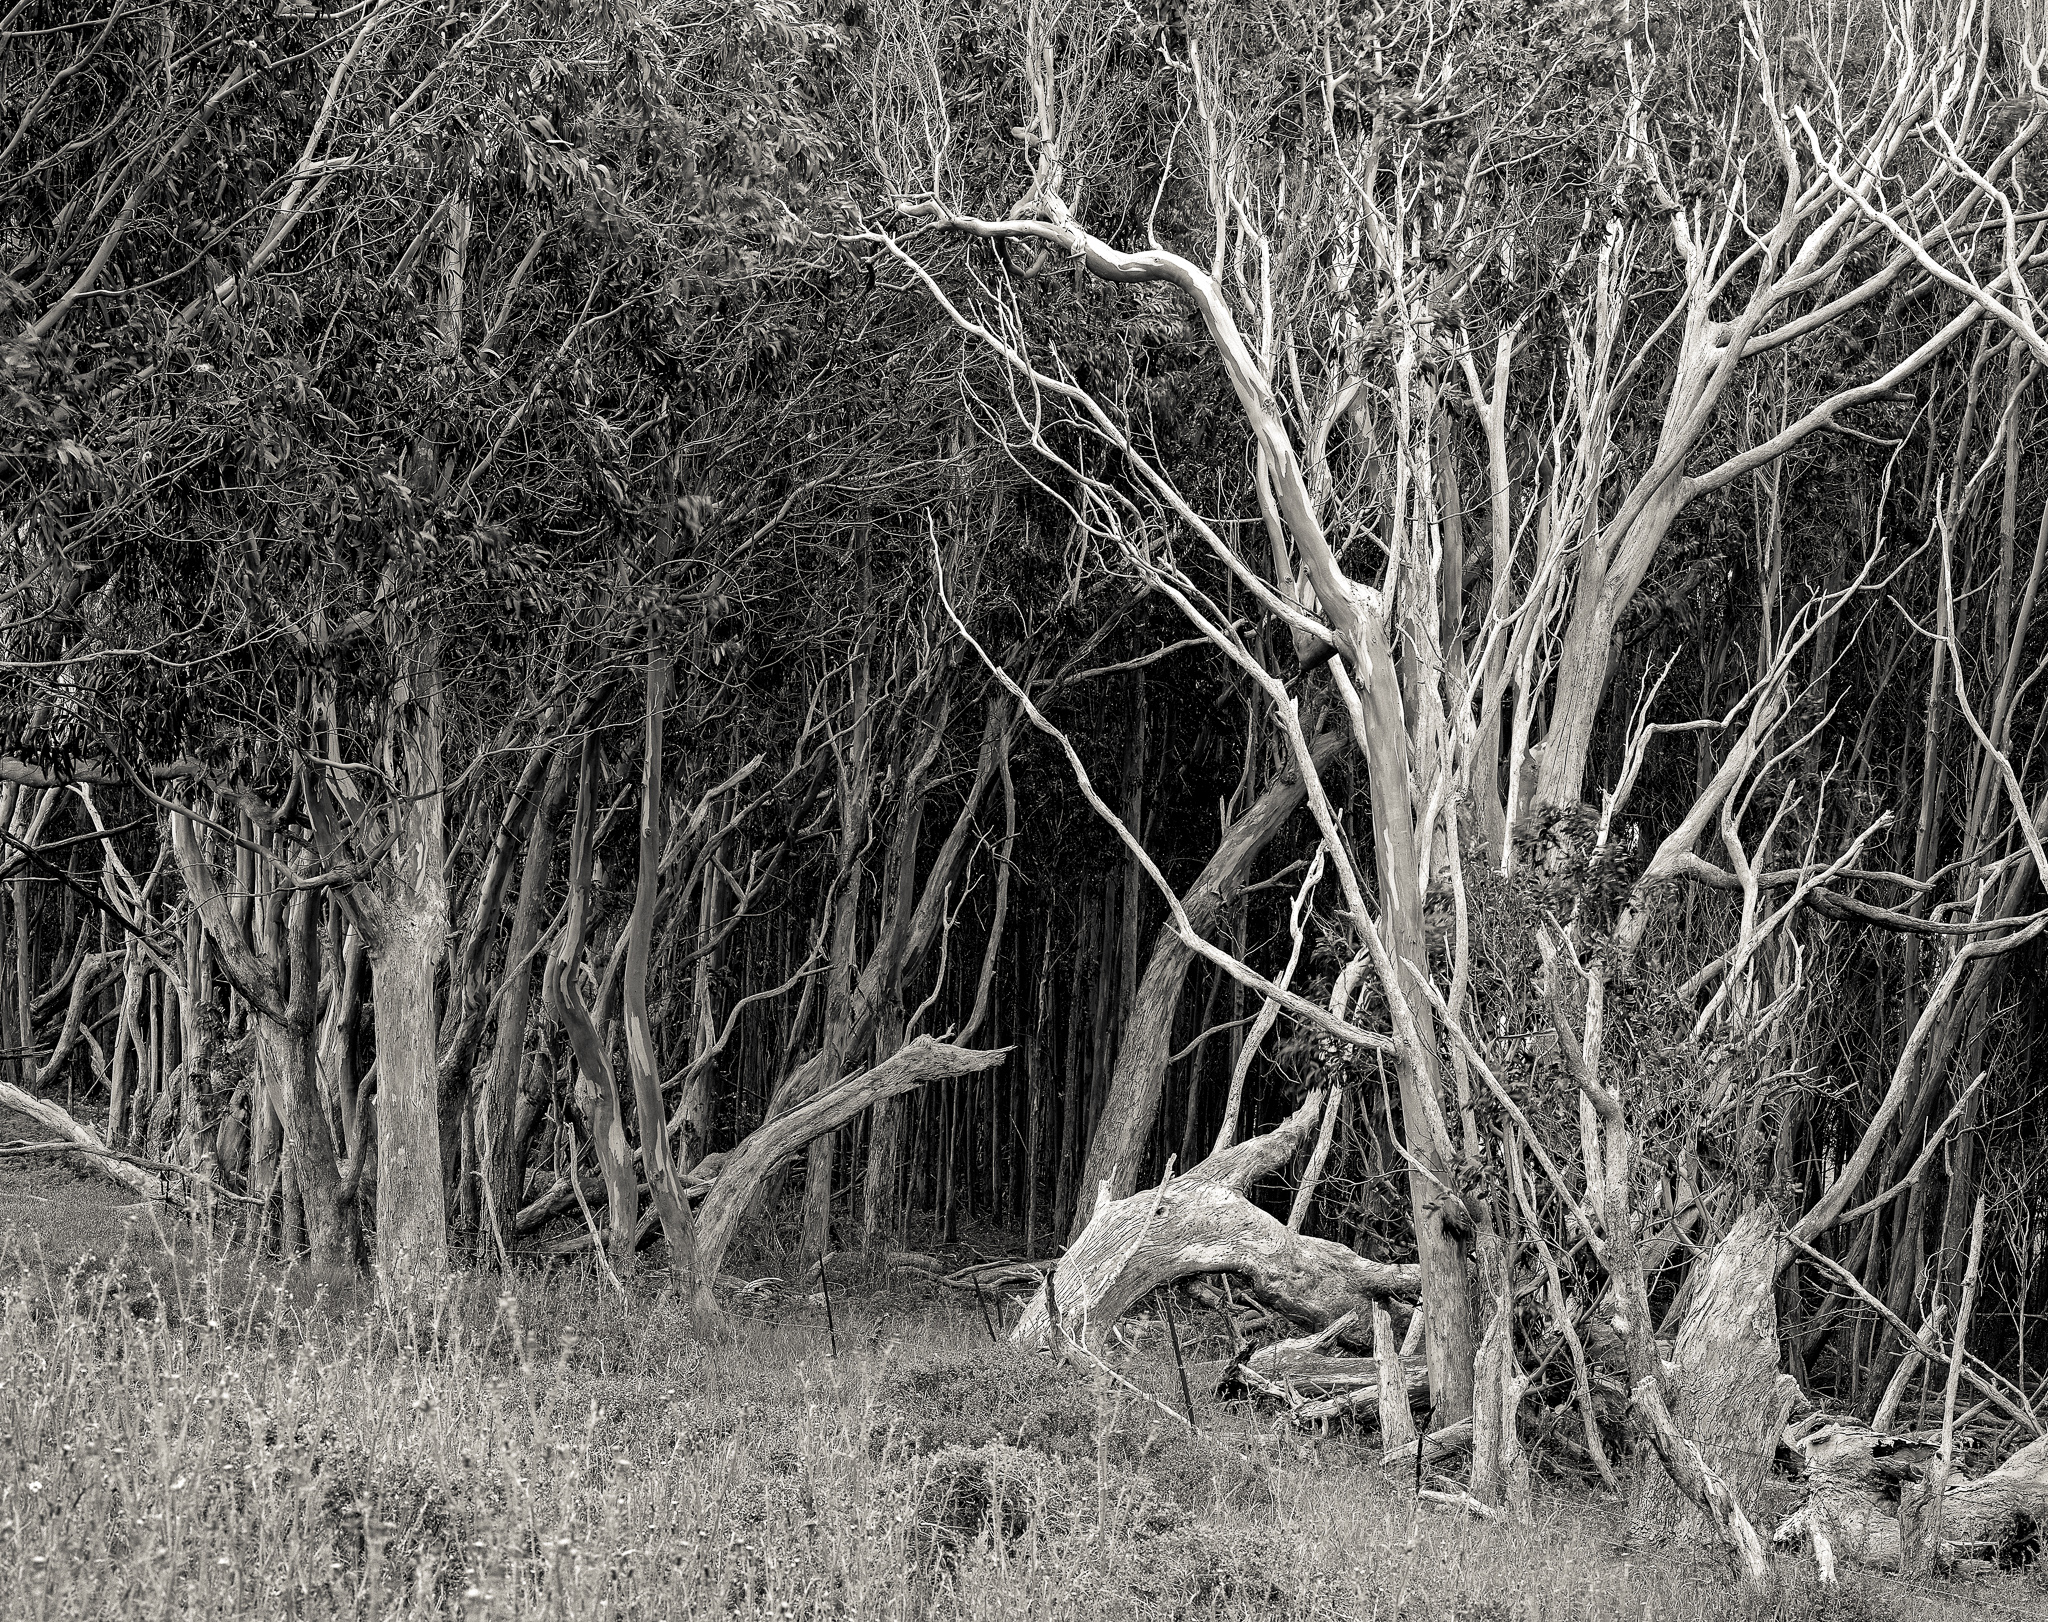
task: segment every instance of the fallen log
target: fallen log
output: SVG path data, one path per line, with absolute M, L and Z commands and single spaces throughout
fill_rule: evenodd
M 1901 1528 L 1925 1513 L 1929 1496 L 1928 1465 L 1939 1450 L 1939 1433 L 1891 1437 L 1853 1421 L 1833 1421 L 1787 1439 L 1801 1456 L 1807 1499 L 1772 1535 L 1781 1546 L 1808 1542 L 1823 1582 L 1833 1582 L 1840 1559 L 1869 1569 L 1897 1570 L 1904 1550 Z M 2008 1568 L 2036 1558 L 2048 1519 L 2048 1439 L 2036 1439 L 1995 1469 L 1975 1479 L 1952 1473 L 1942 1494 L 1938 1565 L 1980 1561 Z
M 1056 1267 L 1056 1293 L 1062 1333 L 1098 1345 L 1116 1320 L 1155 1289 L 1191 1277 L 1224 1272 L 1241 1281 L 1252 1298 L 1295 1323 L 1319 1330 L 1354 1312 L 1368 1315 L 1374 1300 L 1417 1298 L 1420 1272 L 1416 1266 L 1375 1262 L 1331 1241 L 1303 1237 L 1250 1203 L 1241 1191 L 1258 1178 L 1286 1161 L 1318 1121 L 1323 1096 L 1317 1090 L 1281 1127 L 1212 1156 L 1185 1174 L 1121 1200 L 1099 1198 L 1093 1218 Z M 1051 1340 L 1046 1289 L 1033 1296 L 1011 1338 L 1018 1345 L 1043 1349 Z M 1361 1333 L 1354 1344 L 1368 1351 L 1370 1337 Z
M 1507 1512 L 1499 1508 L 1489 1505 L 1461 1490 L 1422 1489 L 1415 1494 L 1419 1502 L 1433 1506 L 1454 1509 L 1487 1520 L 1501 1520 Z
M 1312 1335 L 1277 1341 L 1256 1350 L 1245 1359 L 1245 1364 L 1269 1380 L 1289 1384 L 1306 1395 L 1326 1395 L 1358 1389 L 1361 1384 L 1378 1387 L 1378 1366 L 1357 1358 L 1328 1355 L 1324 1350 L 1357 1321 L 1357 1312 L 1349 1312 Z
M 94 1128 L 73 1118 L 61 1105 L 37 1097 L 12 1084 L 0 1083 L 0 1103 L 55 1131 L 72 1146 L 90 1156 L 93 1165 L 111 1179 L 145 1198 L 162 1200 L 168 1197 L 166 1178 L 161 1174 L 135 1165 L 119 1151 L 111 1149 Z
M 1334 1242 L 1298 1236 L 1234 1191 L 1214 1184 L 1180 1179 L 1100 1209 L 1057 1268 L 1061 1328 L 1066 1335 L 1100 1339 L 1121 1315 L 1156 1288 L 1198 1275 L 1226 1272 L 1239 1280 L 1256 1300 L 1294 1322 L 1317 1328 L 1389 1296 L 1413 1300 L 1419 1289 L 1416 1267 L 1373 1262 Z M 1042 1348 L 1047 1342 L 1049 1325 L 1043 1289 L 1034 1296 L 1012 1338 L 1019 1344 Z
M 1939 1523 L 1942 1558 L 1949 1563 L 1967 1559 L 1987 1560 L 2001 1566 L 2022 1564 L 2038 1556 L 2042 1539 L 2048 1535 L 2048 1437 L 2036 1439 L 1986 1475 L 1970 1481 L 1952 1473 L 1941 1496 Z M 1918 1501 L 1901 1492 L 1902 1521 Z
M 1304 1423 L 1370 1415 L 1384 1426 L 1384 1411 L 1391 1406 L 1407 1416 L 1412 1397 L 1429 1389 L 1425 1357 L 1394 1358 L 1389 1372 L 1394 1380 L 1390 1403 L 1381 1402 L 1383 1367 L 1377 1358 L 1333 1356 L 1321 1350 L 1350 1329 L 1357 1315 L 1349 1312 L 1314 1335 L 1277 1342 L 1253 1352 L 1225 1374 L 1224 1387 L 1236 1384 L 1283 1403 L 1296 1421 Z M 1395 1441 L 1411 1439 L 1413 1435 L 1412 1417 L 1406 1432 Z
M 1911 1443 L 1887 1437 L 1855 1422 L 1838 1421 L 1819 1425 L 1787 1437 L 1788 1444 L 1800 1455 L 1808 1495 L 1802 1507 L 1773 1531 L 1772 1544 L 1782 1547 L 1808 1541 L 1822 1582 L 1835 1582 L 1837 1557 L 1871 1569 L 1896 1570 L 1901 1556 L 1897 1515 L 1898 1469 L 1910 1466 L 1916 1455 Z M 1879 1456 L 1892 1460 L 1882 1472 L 1871 1468 Z M 1917 1457 L 1931 1456 L 1931 1449 L 1920 1449 Z
M 937 1279 L 939 1287 L 970 1293 L 978 1287 L 983 1291 L 1007 1293 L 1020 1290 L 1027 1286 L 1034 1289 L 1041 1287 L 1046 1272 L 1055 1263 L 1027 1261 L 992 1261 L 958 1269 Z
M 1422 1453 L 1418 1469 L 1428 1467 L 1472 1446 L 1474 1429 L 1472 1419 L 1466 1418 L 1432 1432 L 1425 1438 L 1412 1440 L 1384 1451 L 1380 1461 L 1382 1468 L 1404 1467 L 1416 1464 L 1418 1445 Z

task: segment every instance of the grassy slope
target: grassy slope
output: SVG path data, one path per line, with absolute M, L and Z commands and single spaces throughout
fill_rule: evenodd
M 405 1616 L 680 1618 L 688 1616 L 1449 1618 L 1494 1621 L 1997 1616 L 1985 1600 L 2048 1615 L 2040 1584 L 2014 1579 L 1947 1603 L 1865 1579 L 1826 1594 L 1796 1572 L 1770 1595 L 1740 1594 L 1713 1553 L 1644 1560 L 1616 1555 L 1617 1512 L 1564 1495 L 1543 1497 L 1533 1529 L 1478 1525 L 1433 1510 L 1414 1521 L 1406 1494 L 1351 1440 L 1301 1438 L 1196 1394 L 1203 1439 L 1045 1359 L 993 1347 L 974 1307 L 886 1298 L 841 1304 L 836 1358 L 814 1306 L 784 1302 L 778 1318 L 738 1316 L 718 1341 L 693 1340 L 674 1304 L 648 1292 L 623 1301 L 592 1278 L 463 1281 L 437 1304 L 398 1311 L 357 1285 L 333 1293 L 238 1259 L 183 1257 L 147 1217 L 62 1166 L 0 1160 L 0 1617 Z M 1127 1371 L 1151 1391 L 1175 1390 L 1171 1365 L 1140 1351 Z

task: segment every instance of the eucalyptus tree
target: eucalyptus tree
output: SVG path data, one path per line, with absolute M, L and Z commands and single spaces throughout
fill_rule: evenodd
M 447 1270 L 447 1175 L 483 1031 L 507 1002 L 514 1068 L 550 847 L 514 911 L 521 952 L 500 964 L 501 926 L 530 823 L 547 830 L 564 791 L 559 760 L 649 639 L 693 645 L 709 669 L 731 581 L 726 533 L 692 519 L 721 505 L 693 484 L 737 437 L 716 393 L 732 349 L 692 350 L 737 261 L 768 269 L 793 242 L 788 211 L 830 149 L 799 87 L 831 61 L 838 33 L 788 10 L 651 13 L 497 5 L 464 14 L 393 0 L 327 18 L 312 7 L 112 4 L 91 18 L 32 4 L 9 13 L 0 46 L 19 114 L 3 165 L 13 228 L 6 300 L 22 325 L 9 344 L 9 776 L 20 786 L 102 782 L 179 828 L 203 817 L 215 850 L 177 844 L 195 904 L 224 858 L 287 907 L 293 953 L 327 920 L 333 999 L 363 995 L 374 1023 L 375 1149 L 363 1156 L 330 1065 L 322 1065 L 328 1131 L 376 1188 L 380 1265 L 404 1281 Z M 199 906 L 211 941 L 244 998 L 302 1039 L 307 975 L 257 965 L 249 910 Z M 323 1053 L 345 1062 L 355 1010 L 330 1007 Z M 492 1145 L 506 1143 L 503 1075 L 486 1094 Z M 734 684 L 720 678 L 693 693 L 694 719 L 708 719 Z M 287 1134 L 310 1156 L 304 1111 Z
M 1806 988 L 1795 923 L 1814 911 L 1909 929 L 1894 878 L 1864 866 L 1887 819 L 1840 817 L 1826 774 L 1788 773 L 1822 729 L 1801 703 L 1815 648 L 1899 576 L 1882 546 L 1803 579 L 1769 548 L 1742 680 L 1699 718 L 1662 719 L 1663 675 L 1632 663 L 1623 628 L 1687 515 L 1737 500 L 1826 435 L 1887 443 L 1915 381 L 1993 319 L 2038 259 L 2008 189 L 2043 120 L 2017 106 L 2034 42 L 2004 10 L 1975 3 L 1791 11 L 1635 4 L 1180 7 L 1141 15 L 1079 1 L 994 11 L 887 12 L 867 77 L 868 135 L 886 197 L 858 235 L 1004 369 L 986 412 L 1103 561 L 1169 601 L 1260 696 L 1316 815 L 1351 961 L 1318 1007 L 1213 943 L 1171 892 L 1172 937 L 1336 1039 L 1395 1059 L 1436 1413 L 1470 1408 L 1477 1348 L 1466 1253 L 1479 1255 L 1487 1321 L 1506 1325 L 1513 1298 L 1494 1246 L 1536 1152 L 1562 1220 L 1610 1280 L 1601 1331 L 1621 1352 L 1648 1428 L 1664 1439 L 1666 1395 L 1712 1466 L 1688 1490 L 1723 1469 L 1751 1488 L 1778 1400 L 1773 1282 L 1789 1252 L 1765 1216 L 1733 1220 L 1756 1186 L 1731 1163 L 1703 1173 L 1697 1133 L 1673 1166 L 1644 1166 L 1645 1126 L 1674 1090 L 1641 1066 L 1684 1052 L 1698 1107 L 1754 1121 Z M 1897 1077 L 1848 1158 L 1829 1165 L 1790 1238 L 1811 1246 L 1855 1196 L 1899 1101 Z M 1133 1065 L 1090 1168 L 1112 1196 L 1130 1190 L 1158 1073 Z M 1714 1212 L 1668 1372 L 1649 1295 L 1705 1205 Z M 1324 784 L 1310 736 L 1323 706 L 1366 768 L 1371 847 Z M 1650 824 L 1634 793 L 1673 730 L 1723 739 Z M 1706 953 L 1667 928 L 1674 881 L 1734 889 L 1744 902 Z M 1989 907 L 1964 958 L 2017 949 L 2038 926 Z M 1500 1078 L 1532 1058 L 1563 1094 L 1535 1121 Z M 1277 666 L 1226 599 L 1289 636 L 1297 667 Z M 1487 1390 L 1513 1404 L 1512 1341 L 1493 1336 Z M 1967 277 L 1941 260 L 1957 241 L 1987 245 Z M 1798 854 L 1767 876 L 1760 859 L 1796 827 Z M 1190 407 L 1227 455 L 1178 432 Z M 2027 838 L 2028 809 L 2012 795 L 2004 837 Z M 1141 862 L 1142 841 L 1082 782 Z M 1718 838 L 1729 869 L 1696 854 Z

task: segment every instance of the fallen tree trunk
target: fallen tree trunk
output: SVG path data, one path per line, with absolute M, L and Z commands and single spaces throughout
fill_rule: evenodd
M 1347 1313 L 1313 1336 L 1279 1341 L 1256 1351 L 1234 1366 L 1224 1378 L 1225 1390 L 1234 1386 L 1283 1404 L 1298 1423 L 1377 1415 L 1384 1431 L 1389 1410 L 1410 1418 L 1406 1431 L 1393 1439 L 1395 1443 L 1413 1438 L 1410 1398 L 1428 1390 L 1426 1357 L 1394 1358 L 1385 1366 L 1377 1358 L 1333 1356 L 1322 1350 L 1345 1334 L 1356 1320 L 1356 1313 Z
M 1100 1197 L 1090 1222 L 1059 1263 L 1054 1279 L 1061 1331 L 1066 1337 L 1099 1340 L 1121 1315 L 1156 1288 L 1195 1276 L 1224 1272 L 1241 1281 L 1254 1299 L 1297 1324 L 1319 1330 L 1356 1311 L 1368 1317 L 1374 1300 L 1414 1300 L 1420 1291 L 1417 1266 L 1371 1261 L 1334 1242 L 1302 1237 L 1250 1203 L 1240 1192 L 1259 1176 L 1285 1162 L 1319 1120 L 1323 1094 L 1317 1090 L 1280 1128 L 1227 1149 L 1181 1177 L 1119 1201 Z M 1019 1346 L 1046 1347 L 1050 1337 L 1046 1289 L 1038 1290 L 1010 1338 Z M 1369 1336 L 1359 1335 L 1358 1349 L 1370 1350 Z
M 149 1199 L 167 1198 L 165 1178 L 122 1159 L 119 1151 L 111 1150 L 94 1128 L 75 1119 L 64 1108 L 51 1101 L 39 1099 L 15 1085 L 0 1083 L 0 1103 L 38 1122 L 89 1155 L 94 1166 L 116 1182 Z
M 1772 1541 L 1782 1545 L 1808 1541 L 1823 1581 L 1834 1581 L 1838 1559 L 1875 1570 L 1898 1570 L 1903 1555 L 1902 1523 L 1911 1529 L 1925 1513 L 1929 1494 L 1926 1466 L 1938 1450 L 1938 1435 L 1891 1437 L 1854 1423 L 1839 1422 L 1817 1428 L 1793 1442 L 1803 1459 L 1808 1498 L 1798 1511 L 1777 1528 Z M 2048 1438 L 2035 1440 L 1992 1471 L 1974 1480 L 1952 1474 L 1942 1495 L 1938 1564 L 1980 1561 L 2002 1566 L 2020 1564 L 2036 1555 L 2043 1527 L 2048 1527 Z
M 1279 1341 L 1251 1353 L 1242 1366 L 1274 1384 L 1286 1386 L 1307 1399 L 1364 1392 L 1377 1398 L 1383 1370 L 1375 1358 L 1331 1355 L 1322 1348 L 1342 1338 L 1356 1320 L 1356 1313 L 1347 1313 L 1313 1336 Z M 1418 1355 L 1396 1360 L 1396 1379 L 1409 1392 L 1427 1389 L 1426 1359 Z
M 1939 1526 L 1941 1555 L 1945 1562 L 1979 1558 L 2000 1565 L 2018 1564 L 2038 1554 L 2040 1540 L 2048 1526 L 2048 1438 L 2038 1438 L 1995 1469 L 1972 1482 L 1951 1474 L 1941 1496 Z M 1926 1487 L 1916 1493 L 1909 1487 L 1901 1496 L 1902 1524 L 1925 1498 Z
M 1405 1443 L 1385 1448 L 1380 1461 L 1382 1468 L 1408 1466 L 1425 1469 L 1457 1453 L 1472 1448 L 1474 1436 L 1473 1420 L 1468 1417 L 1430 1433 L 1426 1438 L 1412 1439 Z M 1418 1447 L 1421 1452 L 1420 1465 L 1416 1465 Z

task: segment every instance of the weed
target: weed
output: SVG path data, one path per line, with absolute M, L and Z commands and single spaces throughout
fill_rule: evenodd
M 821 1321 L 747 1322 L 699 1342 L 672 1299 L 573 1276 L 465 1279 L 439 1299 L 399 1308 L 367 1286 L 284 1276 L 229 1256 L 180 1251 L 140 1223 L 90 1267 L 0 1245 L 0 1617 L 75 1622 L 117 1618 L 296 1618 L 303 1622 L 743 1616 L 974 1622 L 1176 1617 L 1451 1622 L 1865 1622 L 1900 1615 L 1951 1622 L 2039 1599 L 2032 1576 L 1989 1579 L 1939 1600 L 1851 1581 L 1829 1591 L 1803 1578 L 1753 1596 L 1732 1585 L 1718 1556 L 1618 1562 L 1619 1508 L 1548 1497 L 1533 1528 L 1484 1525 L 1415 1507 L 1357 1443 L 1280 1436 L 1197 1393 L 1199 1436 L 1144 1402 L 1044 1358 L 980 1344 L 981 1323 L 891 1312 L 886 1332 L 855 1296 L 843 1302 L 840 1358 L 829 1357 Z M 1124 1375 L 1153 1392 L 1172 1390 L 1170 1366 L 1118 1354 Z

